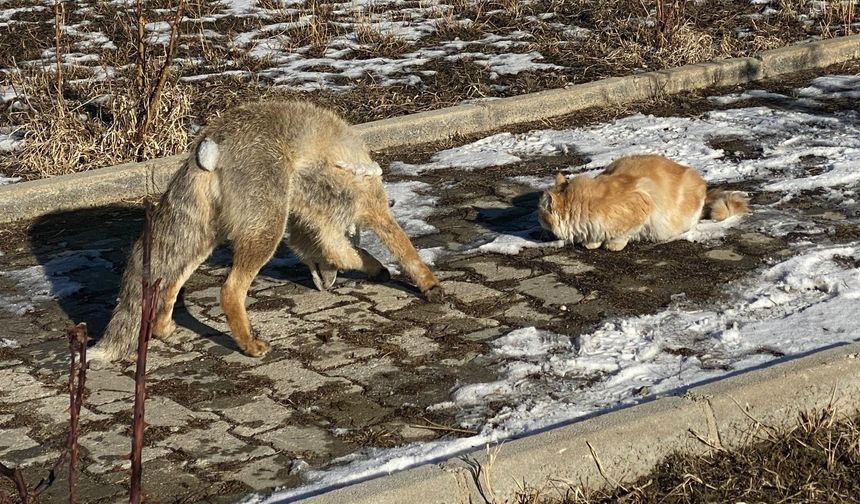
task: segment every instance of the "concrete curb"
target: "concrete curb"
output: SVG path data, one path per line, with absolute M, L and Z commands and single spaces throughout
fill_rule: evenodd
M 860 35 L 794 45 L 765 52 L 757 57 L 729 59 L 609 79 L 514 97 L 458 106 L 357 125 L 368 146 L 373 150 L 444 140 L 453 137 L 489 131 L 520 123 L 531 122 L 572 113 L 583 109 L 641 101 L 658 96 L 701 89 L 713 86 L 728 86 L 826 66 L 860 58 Z M 161 193 L 184 156 L 180 155 L 139 163 L 134 163 L 36 181 L 0 186 L 0 224 L 37 217 L 47 213 L 93 207 L 128 199 L 136 199 Z
M 554 428 L 534 435 L 504 443 L 498 450 L 490 472 L 481 474 L 481 482 L 488 474 L 497 502 L 507 502 L 523 482 L 540 487 L 551 480 L 600 487 L 606 484 L 591 455 L 590 444 L 602 465 L 607 479 L 622 482 L 647 473 L 664 457 L 675 450 L 700 452 L 707 448 L 696 435 L 716 446 L 735 447 L 745 440 L 752 419 L 775 427 L 793 423 L 798 411 L 826 407 L 834 396 L 843 411 L 860 409 L 860 343 L 853 343 L 688 389 L 683 396 L 672 396 Z M 406 502 L 445 504 L 485 502 L 474 479 L 476 463 L 488 468 L 489 456 L 486 450 L 478 450 L 465 456 L 438 464 L 424 466 L 299 500 L 282 501 L 312 504 L 398 504 Z

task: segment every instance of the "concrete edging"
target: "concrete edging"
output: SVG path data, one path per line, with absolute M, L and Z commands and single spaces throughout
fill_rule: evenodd
M 590 445 L 599 458 L 607 479 L 620 482 L 646 474 L 665 456 L 676 450 L 700 452 L 708 448 L 696 435 L 715 446 L 735 447 L 746 439 L 752 419 L 775 427 L 792 424 L 798 411 L 826 407 L 834 397 L 842 411 L 860 409 L 860 343 L 852 343 L 767 367 L 746 372 L 688 389 L 684 395 L 664 397 L 639 405 L 590 418 L 502 444 L 489 472 L 481 475 L 481 481 L 488 474 L 497 502 L 506 502 L 523 482 L 538 487 L 552 480 L 599 487 L 606 485 L 606 479 L 600 473 L 591 454 Z M 452 504 L 485 502 L 473 478 L 475 463 L 488 467 L 488 450 L 477 450 L 464 456 L 437 464 L 426 465 L 299 500 L 283 500 L 311 504 L 398 504 L 406 502 L 420 502 L 426 504 Z
M 536 121 L 568 114 L 589 108 L 615 105 L 714 86 L 728 86 L 826 66 L 860 58 L 860 34 L 821 41 L 803 43 L 763 52 L 756 57 L 736 58 L 601 80 L 560 89 L 549 90 L 519 96 L 463 105 L 356 125 L 371 151 L 443 140 L 458 136 L 489 131 L 516 124 Z M 33 218 L 47 213 L 94 207 L 129 199 L 134 199 L 161 194 L 185 155 L 178 155 L 139 163 L 132 163 L 52 178 L 0 186 L 0 224 Z

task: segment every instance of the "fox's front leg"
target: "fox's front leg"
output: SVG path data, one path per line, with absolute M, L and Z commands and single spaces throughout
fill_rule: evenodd
M 401 265 L 406 273 L 415 283 L 427 300 L 438 304 L 444 300 L 444 291 L 438 280 L 420 258 L 409 238 L 394 219 L 387 205 L 387 201 L 383 198 L 381 203 L 376 202 L 367 214 L 366 225 L 375 232 Z

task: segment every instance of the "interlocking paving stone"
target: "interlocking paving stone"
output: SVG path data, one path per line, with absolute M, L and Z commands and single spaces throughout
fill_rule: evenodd
M 48 396 L 55 395 L 57 391 L 47 387 L 37 379 L 30 375 L 26 368 L 18 367 L 12 368 L 0 369 L 0 403 L 12 404 Z
M 94 474 L 101 474 L 119 469 L 128 469 L 131 465 L 129 456 L 130 452 L 130 439 L 127 431 L 130 425 L 130 420 L 128 425 L 117 425 L 106 431 L 89 432 L 79 437 L 79 444 L 87 450 L 88 455 L 92 462 L 85 467 L 87 471 Z M 148 447 L 142 451 L 142 459 L 144 463 L 150 461 L 167 454 L 169 449 L 154 447 Z
M 356 387 L 345 379 L 326 376 L 306 368 L 300 361 L 292 360 L 282 360 L 254 368 L 245 373 L 249 374 L 263 376 L 272 380 L 275 392 L 279 394 L 288 396 L 295 392 L 312 392 L 325 385 L 343 385 L 347 388 Z
M 556 254 L 556 255 L 543 256 L 542 260 L 555 264 L 560 265 L 563 272 L 569 275 L 578 275 L 590 272 L 596 269 L 592 266 L 579 260 L 566 255 Z
M 290 459 L 283 455 L 277 455 L 275 456 L 263 458 L 243 464 L 236 472 L 229 476 L 234 479 L 243 483 L 255 490 L 260 490 L 275 487 L 285 480 L 285 475 L 289 473 Z
M 584 297 L 575 287 L 562 281 L 554 274 L 547 274 L 522 281 L 517 289 L 522 293 L 534 297 L 543 301 L 544 305 L 572 305 L 577 303 Z
M 739 261 L 743 259 L 743 256 L 731 250 L 727 249 L 717 249 L 715 250 L 711 250 L 705 253 L 705 257 L 716 260 L 721 261 Z
M 470 303 L 482 300 L 496 298 L 502 295 L 500 291 L 475 283 L 460 281 L 447 281 L 444 286 L 446 293 L 455 297 L 459 300 L 465 303 Z
M 401 372 L 400 368 L 393 364 L 393 360 L 389 357 L 384 356 L 379 358 L 353 363 L 334 369 L 328 372 L 331 376 L 337 376 L 346 378 L 353 382 L 365 385 L 373 381 L 381 375 L 396 373 Z
M 477 273 L 481 275 L 488 281 L 520 280 L 526 278 L 531 275 L 531 270 L 521 268 L 517 268 L 499 264 L 495 262 L 487 261 L 477 261 L 465 264 L 467 267 L 472 269 Z
M 361 283 L 350 289 L 351 294 L 370 297 L 374 304 L 374 308 L 381 312 L 388 312 L 402 309 L 416 301 L 416 297 L 413 293 L 409 293 L 384 284 L 372 283 Z
M 2 431 L 2 436 L 0 436 L 0 461 L 12 466 L 16 466 L 26 459 L 20 452 L 36 448 L 40 445 L 26 434 L 30 431 L 30 427 L 17 427 L 19 428 L 6 429 Z
M 371 303 L 357 302 L 316 312 L 306 316 L 307 319 L 313 321 L 324 321 L 334 323 L 347 323 L 353 327 L 360 325 L 372 326 L 389 322 L 387 319 L 370 311 Z
M 70 400 L 68 395 L 58 395 L 38 399 L 26 403 L 24 410 L 31 412 L 42 419 L 57 424 L 67 424 L 69 420 L 69 411 L 68 411 Z M 79 421 L 83 424 L 94 421 L 104 420 L 110 418 L 109 415 L 100 414 L 92 411 L 87 407 L 82 406 L 80 413 Z
M 388 342 L 397 346 L 407 354 L 412 357 L 416 357 L 428 355 L 436 352 L 439 348 L 439 344 L 424 335 L 428 332 L 424 329 L 419 327 L 415 327 L 405 331 L 398 335 L 389 338 Z
M 361 347 L 354 345 L 339 339 L 332 341 L 327 341 L 324 345 L 320 345 L 318 352 L 319 357 L 313 361 L 312 365 L 316 370 L 325 371 L 344 366 L 357 360 L 362 360 L 379 354 L 379 350 L 373 348 Z M 328 373 L 336 375 L 338 373 Z
M 339 295 L 326 291 L 320 292 L 316 291 L 312 291 L 300 296 L 295 296 L 292 300 L 294 305 L 290 310 L 291 313 L 299 315 L 320 311 L 338 305 L 345 305 L 357 303 L 359 299 L 349 296 Z
M 191 430 L 185 433 L 171 435 L 155 444 L 163 449 L 178 450 L 191 457 L 193 466 L 207 466 L 229 461 L 243 461 L 275 454 L 274 450 L 266 446 L 256 446 L 250 445 L 228 433 L 231 426 L 227 422 L 219 421 L 208 425 L 204 428 Z
M 321 454 L 327 452 L 329 446 L 335 443 L 335 437 L 329 432 L 319 427 L 311 426 L 286 426 L 282 428 L 260 434 L 258 438 L 262 441 L 269 443 L 279 451 L 299 454 L 316 453 Z
M 236 434 L 248 437 L 274 428 L 288 420 L 295 414 L 295 410 L 284 406 L 272 400 L 266 396 L 259 396 L 244 404 L 220 410 L 220 412 L 226 419 L 237 425 L 233 430 Z

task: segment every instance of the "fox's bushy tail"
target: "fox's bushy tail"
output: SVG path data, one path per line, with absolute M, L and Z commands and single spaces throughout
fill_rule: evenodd
M 749 199 L 745 193 L 738 191 L 727 191 L 719 188 L 715 188 L 707 191 L 705 203 L 706 211 L 706 217 L 718 221 L 724 220 L 732 216 L 744 214 L 749 211 Z
M 213 197 L 209 184 L 212 173 L 199 168 L 188 162 L 177 174 L 152 214 L 151 229 L 151 280 L 161 279 L 161 292 L 180 283 L 208 256 L 215 242 L 215 234 L 213 222 Z M 136 349 L 142 309 L 143 237 L 136 242 L 131 252 L 123 275 L 117 304 L 102 336 L 88 355 L 95 360 L 117 360 L 130 358 Z M 159 294 L 158 309 L 163 305 L 164 296 Z

